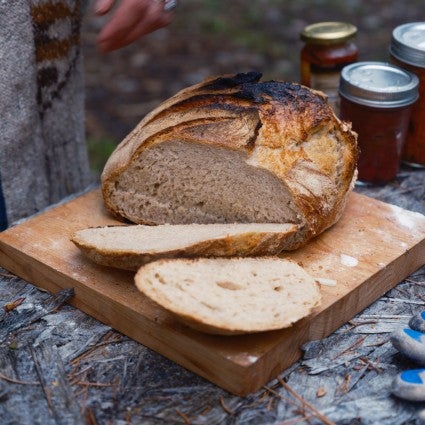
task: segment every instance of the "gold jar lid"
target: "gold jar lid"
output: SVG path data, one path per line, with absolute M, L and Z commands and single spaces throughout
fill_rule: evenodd
M 357 32 L 357 28 L 352 24 L 341 22 L 321 22 L 309 25 L 301 32 L 300 36 L 303 41 L 316 44 L 334 44 L 343 42 L 355 36 Z

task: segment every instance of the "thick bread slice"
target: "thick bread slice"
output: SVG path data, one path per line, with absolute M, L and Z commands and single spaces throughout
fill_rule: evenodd
M 248 223 L 238 223 L 234 224 L 207 224 L 146 226 L 142 225 L 114 226 L 101 227 L 84 229 L 76 232 L 71 239 L 80 250 L 93 261 L 103 265 L 130 270 L 136 270 L 145 263 L 161 258 L 192 257 L 217 257 L 271 255 L 277 254 L 293 245 L 291 241 L 297 230 L 297 226 L 292 224 Z
M 298 238 L 291 238 L 296 248 L 339 220 L 355 178 L 357 153 L 356 137 L 348 123 L 342 122 L 336 117 L 323 94 L 297 84 L 273 81 L 259 82 L 261 75 L 253 72 L 210 79 L 181 91 L 147 115 L 110 156 L 102 174 L 102 193 L 107 208 L 119 218 L 142 224 L 232 223 L 239 222 L 295 223 L 299 225 Z
M 312 309 L 320 303 L 321 297 L 318 285 L 312 277 L 294 262 L 280 258 L 264 257 L 263 258 L 203 259 L 190 259 L 159 260 L 141 267 L 135 277 L 136 286 L 141 292 L 191 327 L 208 333 L 219 334 L 236 334 L 251 333 L 285 328 L 311 313 Z

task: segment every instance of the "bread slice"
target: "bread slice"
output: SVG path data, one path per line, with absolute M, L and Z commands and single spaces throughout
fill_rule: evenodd
M 181 91 L 160 105 L 143 119 L 139 124 L 119 145 L 109 158 L 102 173 L 102 194 L 107 208 L 118 218 L 141 224 L 231 223 L 235 222 L 294 223 L 299 225 L 298 238 L 291 238 L 295 249 L 336 222 L 341 215 L 355 178 L 357 153 L 356 134 L 351 131 L 351 125 L 340 121 L 335 115 L 324 94 L 297 84 L 278 81 L 260 81 L 261 73 L 251 73 L 211 78 Z
M 317 283 L 308 273 L 294 262 L 276 257 L 265 257 L 261 258 L 201 259 L 171 259 L 159 260 L 142 266 L 135 276 L 135 282 L 138 289 L 153 301 L 169 311 L 189 326 L 201 331 L 214 334 L 237 334 L 252 333 L 285 328 L 311 313 L 314 307 L 319 306 L 321 295 Z
M 76 232 L 71 239 L 82 252 L 93 261 L 99 264 L 129 270 L 137 270 L 141 265 L 159 258 L 192 257 L 219 257 L 269 255 L 277 254 L 293 245 L 291 238 L 295 235 L 298 228 L 293 224 L 247 223 L 238 223 L 234 224 L 205 224 L 148 226 L 142 225 L 130 225 L 110 226 L 84 229 Z

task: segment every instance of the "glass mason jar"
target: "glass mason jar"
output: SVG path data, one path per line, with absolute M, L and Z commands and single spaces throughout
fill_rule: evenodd
M 415 23 L 409 23 L 396 27 L 393 31 L 389 50 L 391 62 L 415 74 L 419 79 L 419 99 L 413 107 L 410 122 L 403 153 L 402 160 L 413 166 L 425 167 L 425 22 L 419 22 Z
M 399 169 L 402 151 L 408 127 L 412 106 L 418 97 L 418 79 L 415 75 L 396 66 L 380 62 L 358 62 L 347 66 L 342 70 L 339 89 L 341 100 L 341 119 L 352 122 L 352 129 L 358 133 L 359 156 L 358 161 L 358 179 L 359 183 L 384 184 L 394 179 Z
M 305 43 L 300 54 L 300 68 L 301 84 L 323 92 L 328 96 L 329 102 L 337 114 L 339 113 L 339 103 L 338 88 L 341 69 L 345 66 L 358 60 L 358 50 L 353 41 L 358 29 L 352 24 L 341 22 L 320 22 L 305 27 L 300 36 Z

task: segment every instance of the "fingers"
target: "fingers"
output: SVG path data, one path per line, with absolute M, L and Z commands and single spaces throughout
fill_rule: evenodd
M 172 17 L 171 13 L 163 12 L 161 8 L 158 15 L 154 13 L 157 12 L 150 9 L 145 18 L 134 25 L 130 32 L 126 34 L 121 38 L 116 40 L 117 48 L 119 48 L 130 44 L 141 37 L 167 25 L 172 21 Z
M 101 51 L 106 52 L 118 49 L 127 45 L 145 35 L 169 24 L 172 20 L 173 14 L 164 10 L 163 2 L 150 0 L 123 0 L 114 13 L 111 19 L 102 30 L 98 38 L 98 45 Z M 100 0 L 99 1 L 109 2 L 113 0 Z
M 115 0 L 96 0 L 94 4 L 94 9 L 96 14 L 99 15 L 103 15 L 110 11 L 115 2 Z

